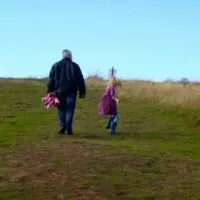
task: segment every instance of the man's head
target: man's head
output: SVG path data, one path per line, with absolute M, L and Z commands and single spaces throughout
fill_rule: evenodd
M 72 54 L 70 50 L 66 49 L 62 51 L 62 54 L 63 58 L 66 58 L 71 60 L 72 62 Z

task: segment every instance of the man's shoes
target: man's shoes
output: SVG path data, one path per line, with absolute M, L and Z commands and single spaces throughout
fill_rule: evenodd
M 65 127 L 62 127 L 59 131 L 58 133 L 62 135 L 66 134 L 65 133 Z
M 61 129 L 57 132 L 61 135 L 66 135 L 64 134 L 69 135 L 74 135 L 72 131 L 68 132 L 68 130 L 67 132 L 65 127 L 61 127 Z

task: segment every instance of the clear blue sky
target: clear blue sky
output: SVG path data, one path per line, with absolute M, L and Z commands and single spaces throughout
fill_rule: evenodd
M 60 59 L 62 49 L 68 48 L 72 51 L 74 59 L 80 66 L 85 76 L 98 72 L 103 76 L 107 76 L 108 68 L 114 65 L 118 71 L 118 76 L 125 78 L 134 78 L 159 80 L 163 80 L 167 78 L 178 79 L 185 77 L 195 80 L 200 80 L 200 1 L 196 0 L 83 0 L 10 0 L 0 1 L 0 77 L 6 77 L 47 76 L 53 63 Z

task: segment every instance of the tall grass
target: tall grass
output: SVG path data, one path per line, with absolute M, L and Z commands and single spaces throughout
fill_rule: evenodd
M 122 80 L 122 86 L 117 92 L 120 97 L 124 97 L 135 100 L 142 101 L 159 104 L 165 104 L 173 106 L 182 107 L 187 107 L 196 108 L 200 107 L 200 83 L 191 83 L 184 85 L 180 83 L 156 83 L 149 81 L 139 81 L 135 80 L 129 81 Z M 13 79 L 0 79 L 0 84 L 5 81 L 9 83 L 30 83 L 36 85 L 40 85 L 45 87 L 46 80 L 40 79 Z M 88 87 L 92 86 L 96 86 L 105 87 L 107 82 L 106 80 L 97 76 L 90 76 L 87 80 Z
M 121 96 L 128 98 L 132 98 L 134 100 L 139 100 L 154 103 L 167 104 L 172 106 L 183 107 L 191 107 L 195 108 L 200 106 L 200 86 L 199 84 L 195 84 L 193 83 L 185 85 L 178 83 L 156 83 L 148 81 L 138 81 L 134 80 L 132 81 L 122 81 L 122 86 L 123 87 L 118 90 L 118 95 Z M 106 85 L 106 81 L 104 81 L 100 79 L 90 78 L 88 81 L 87 79 L 88 85 L 102 85 L 100 86 Z

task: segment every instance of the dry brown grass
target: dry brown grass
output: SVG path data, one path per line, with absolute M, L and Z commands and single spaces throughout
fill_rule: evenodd
M 0 157 L 0 162 L 4 164 L 0 168 L 0 199 L 4 200 L 14 199 L 35 200 L 54 199 L 101 200 L 124 199 L 122 200 L 145 199 L 196 199 L 199 193 L 198 187 L 199 165 L 197 161 L 181 158 L 159 157 L 140 155 L 135 155 L 135 153 L 125 152 L 120 148 L 116 149 L 108 144 L 98 144 L 98 141 L 88 144 L 71 140 L 66 142 L 61 138 L 48 143 L 44 142 L 40 143 L 20 146 L 17 151 L 9 154 L 5 154 Z
M 196 107 L 200 106 L 200 85 L 196 84 L 191 84 L 185 85 L 185 86 L 179 83 L 156 83 L 148 81 L 138 81 L 135 80 L 131 81 L 122 81 L 122 87 L 118 92 L 120 97 L 121 96 L 129 98 L 132 98 L 136 100 L 146 101 L 154 103 L 158 103 L 170 105 L 179 107 Z M 98 85 L 105 86 L 107 82 L 97 79 L 93 78 L 88 80 L 87 79 L 88 85 Z

